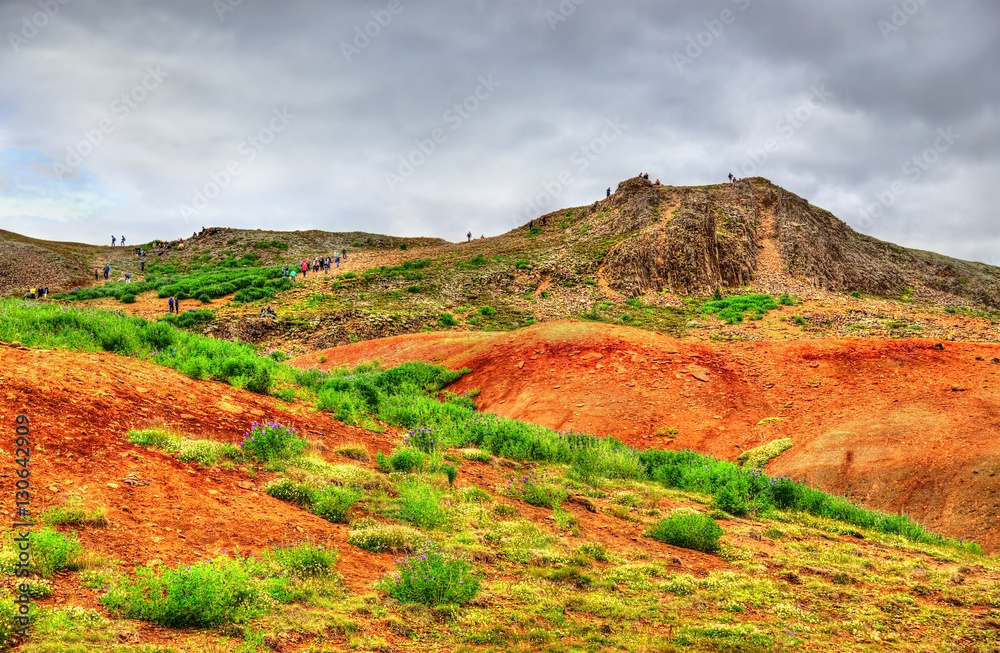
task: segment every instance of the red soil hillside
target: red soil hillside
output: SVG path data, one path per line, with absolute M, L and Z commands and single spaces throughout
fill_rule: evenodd
M 347 442 L 362 443 L 372 452 L 394 448 L 397 438 L 347 426 L 321 412 L 289 411 L 282 402 L 218 383 L 193 380 L 171 369 L 107 353 L 91 354 L 0 347 L 0 421 L 12 435 L 0 449 L 0 454 L 12 462 L 15 416 L 24 413 L 31 421 L 33 451 L 30 459 L 33 515 L 61 503 L 68 492 L 83 495 L 88 504 L 108 507 L 109 528 L 83 530 L 80 541 L 87 547 L 133 566 L 158 561 L 172 566 L 218 555 L 222 549 L 253 551 L 307 537 L 319 543 L 331 539 L 342 552 L 338 570 L 353 587 L 366 590 L 392 566 L 391 556 L 368 553 L 346 544 L 348 526 L 329 522 L 264 494 L 263 487 L 270 473 L 250 481 L 241 469 L 206 468 L 128 442 L 128 431 L 156 425 L 193 438 L 238 443 L 254 421 L 276 420 L 331 449 Z M 15 515 L 13 490 L 2 496 L 4 514 Z M 82 606 L 97 607 L 90 590 L 80 589 Z M 132 472 L 149 485 L 133 487 L 122 480 Z M 0 472 L 12 488 L 13 462 Z
M 795 446 L 770 464 L 767 471 L 806 481 L 834 494 L 845 494 L 869 507 L 906 513 L 931 528 L 956 538 L 975 539 L 991 552 L 1000 549 L 1000 366 L 1000 345 L 904 340 L 840 340 L 695 344 L 644 331 L 600 324 L 565 321 L 541 324 L 510 333 L 429 333 L 388 338 L 315 352 L 292 361 L 298 366 L 329 368 L 378 358 L 389 366 L 412 360 L 430 360 L 453 368 L 468 367 L 473 371 L 450 389 L 456 392 L 479 387 L 479 409 L 548 426 L 616 437 L 633 446 L 698 450 L 725 459 L 777 438 L 790 436 Z M 665 435 L 671 427 L 678 430 L 675 438 Z

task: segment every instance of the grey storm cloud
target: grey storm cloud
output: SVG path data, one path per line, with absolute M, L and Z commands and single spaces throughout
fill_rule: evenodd
M 131 242 L 181 236 L 202 226 L 290 229 L 360 230 L 461 240 L 466 232 L 495 235 L 550 209 L 591 203 L 619 181 L 643 171 L 672 185 L 725 182 L 727 174 L 764 176 L 836 214 L 860 231 L 900 244 L 1000 264 L 1000 235 L 993 191 L 1000 174 L 1000 5 L 990 0 L 844 0 L 834 3 L 752 0 L 663 1 L 557 0 L 491 2 L 404 0 L 338 3 L 266 0 L 183 0 L 127 3 L 92 0 L 21 0 L 0 4 L 0 218 L 5 228 L 40 237 L 103 242 L 112 233 L 127 233 Z

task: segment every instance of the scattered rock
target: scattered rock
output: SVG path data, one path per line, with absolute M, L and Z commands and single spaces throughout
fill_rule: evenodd
M 683 562 L 680 558 L 676 556 L 672 556 L 671 561 L 672 564 L 679 566 L 683 566 Z
M 964 388 L 960 387 L 956 385 L 952 385 L 951 387 L 951 391 L 954 392 L 961 392 L 967 390 Z
M 148 482 L 138 478 L 135 473 L 131 473 L 122 480 L 122 481 L 134 487 L 147 486 L 150 484 Z
M 795 572 L 788 572 L 785 576 L 785 580 L 789 583 L 795 585 L 801 585 L 803 581 Z
M 118 484 L 111 482 L 106 483 L 107 486 L 113 489 L 117 489 L 119 486 Z

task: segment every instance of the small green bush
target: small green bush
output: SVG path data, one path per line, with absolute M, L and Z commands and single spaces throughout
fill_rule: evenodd
M 75 531 L 71 531 L 68 535 L 62 533 L 50 527 L 45 527 L 30 535 L 31 545 L 31 558 L 34 569 L 44 578 L 49 578 L 57 571 L 71 566 L 72 559 L 83 552 L 83 548 Z
M 518 259 L 515 263 L 515 268 L 521 270 L 530 268 L 530 261 L 527 259 Z
M 392 553 L 411 552 L 422 536 L 420 531 L 407 526 L 370 522 L 362 528 L 351 531 L 348 537 L 348 542 L 353 545 L 366 550 L 377 553 L 387 552 Z
M 399 509 L 398 517 L 422 529 L 433 529 L 445 526 L 448 521 L 448 514 L 440 505 L 441 491 L 435 489 L 425 483 L 413 483 L 404 485 L 400 490 Z
M 253 423 L 250 432 L 246 433 L 240 446 L 245 456 L 264 462 L 287 459 L 302 453 L 308 445 L 307 441 L 296 434 L 295 429 L 286 427 L 275 421 L 270 421 L 262 424 Z
M 405 448 L 401 448 L 395 452 L 390 456 L 385 456 L 380 452 L 377 453 L 376 458 L 379 469 L 386 473 L 397 471 L 407 473 L 421 469 L 424 465 L 426 461 L 425 455 L 421 452 Z
M 441 470 L 446 476 L 448 478 L 449 486 L 453 485 L 458 473 L 457 468 L 453 465 L 447 464 L 441 465 Z
M 397 575 L 384 578 L 377 587 L 399 601 L 417 603 L 433 606 L 452 604 L 464 604 L 474 599 L 480 592 L 480 579 L 469 562 L 446 555 L 436 547 L 428 547 L 423 551 L 397 562 Z
M 483 316 L 487 316 L 487 317 L 495 315 L 497 311 L 493 307 L 489 306 L 484 306 L 479 308 L 479 314 Z
M 127 293 L 122 295 L 121 300 L 124 303 L 128 304 L 135 303 L 136 299 L 135 295 L 131 293 Z
M 568 491 L 548 480 L 548 475 L 537 476 L 534 471 L 527 475 L 517 477 L 513 476 L 509 477 L 508 484 L 504 491 L 507 496 L 519 498 L 533 505 L 555 509 L 559 507 L 568 496 Z
M 212 627 L 229 622 L 246 622 L 261 615 L 265 610 L 259 587 L 244 564 L 224 556 L 211 560 L 158 572 L 146 567 L 137 567 L 134 576 L 114 587 L 99 600 L 112 611 L 126 618 L 145 620 L 168 627 Z
M 442 327 L 452 327 L 458 325 L 458 322 L 451 313 L 445 312 L 440 315 L 438 322 Z
M 414 294 L 420 293 L 421 289 L 422 288 L 418 285 L 413 284 L 415 285 L 410 285 L 406 288 L 407 292 Z
M 720 550 L 719 540 L 724 532 L 710 516 L 702 514 L 679 512 L 655 524 L 645 535 L 672 545 L 712 553 Z

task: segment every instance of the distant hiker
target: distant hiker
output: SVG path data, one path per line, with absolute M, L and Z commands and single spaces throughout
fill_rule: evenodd
M 319 263 L 318 258 L 314 258 L 314 260 L 312 264 L 312 268 L 314 273 L 318 273 L 319 267 Z
M 46 287 L 42 289 L 42 296 L 43 298 L 47 298 L 49 291 L 47 287 Z
M 307 261 L 303 259 L 300 267 L 302 274 L 303 278 L 305 278 L 308 270 L 308 265 Z
M 99 279 L 99 272 L 98 268 L 95 267 L 94 272 L 95 281 L 96 283 Z
M 339 269 L 340 260 L 340 256 L 339 253 L 335 253 L 333 258 L 336 268 Z
M 655 184 L 653 184 L 659 186 L 660 184 L 660 180 L 658 179 L 656 179 Z
M 534 228 L 534 226 L 533 219 L 529 221 L 529 230 Z
M 146 264 L 146 260 L 145 259 L 141 259 L 140 262 L 140 266 L 141 272 L 145 273 L 144 272 L 145 264 Z
M 112 237 L 112 246 L 114 247 L 116 244 L 117 240 L 115 236 L 113 234 Z
M 126 242 L 125 236 L 123 234 L 120 239 L 121 245 L 123 247 L 125 246 Z
M 472 242 L 471 241 L 472 234 L 470 230 L 467 234 L 467 235 L 468 242 Z
M 606 190 L 606 198 L 609 198 L 611 193 L 611 189 L 609 186 Z
M 289 265 L 285 265 L 283 272 L 283 276 L 288 277 L 290 273 L 289 272 Z
M 105 280 L 108 280 L 111 269 L 111 268 L 110 264 L 106 264 L 103 270 L 103 275 Z
M 648 181 L 649 179 L 649 175 L 648 173 L 644 173 L 643 178 L 644 180 Z
M 735 179 L 734 175 L 730 172 L 728 175 L 730 182 L 734 182 L 735 180 Z
M 172 296 L 168 298 L 168 312 L 172 314 L 174 311 L 174 307 L 175 301 L 173 297 Z
M 544 227 L 547 223 L 547 216 L 543 216 L 542 219 L 542 224 Z
M 347 255 L 347 251 L 345 247 L 344 249 L 341 250 L 341 258 L 346 262 Z
M 131 281 L 131 273 L 125 273 L 125 283 L 130 283 Z
M 260 314 L 262 317 L 267 316 L 276 317 L 276 313 L 272 306 L 267 306 L 262 308 Z
M 290 277 L 293 283 L 295 279 L 297 274 L 297 270 L 293 267 L 290 271 Z

